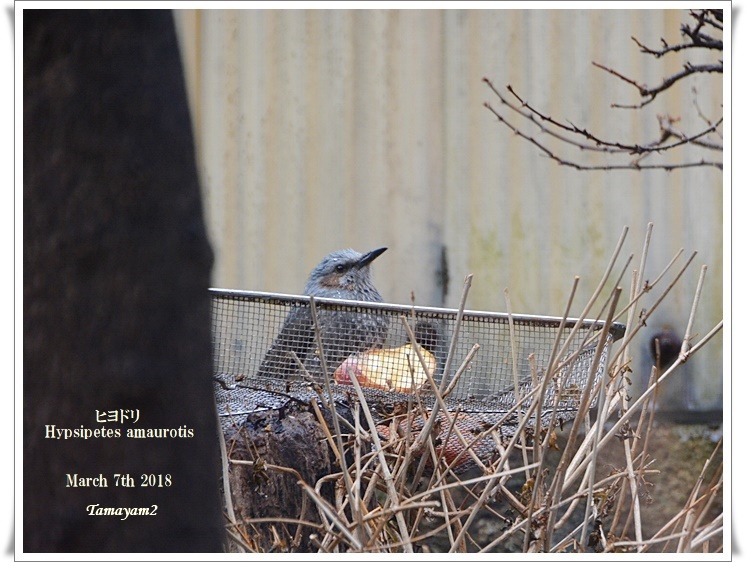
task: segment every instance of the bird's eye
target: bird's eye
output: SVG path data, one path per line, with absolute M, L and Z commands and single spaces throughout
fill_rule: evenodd
M 342 264 L 337 264 L 335 268 L 337 272 L 342 272 L 345 270 L 345 266 Z

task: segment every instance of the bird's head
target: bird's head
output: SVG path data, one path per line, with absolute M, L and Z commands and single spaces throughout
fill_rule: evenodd
M 305 289 L 306 295 L 348 298 L 363 300 L 381 300 L 372 283 L 370 268 L 371 262 L 384 252 L 387 248 L 383 247 L 363 254 L 351 249 L 346 249 L 333 252 L 327 255 L 310 274 Z M 363 293 L 372 290 L 379 298 L 370 298 L 362 294 L 354 296 L 344 293 L 345 291 Z

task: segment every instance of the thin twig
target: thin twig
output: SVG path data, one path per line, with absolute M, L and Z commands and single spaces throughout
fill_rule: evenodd
M 702 265 L 697 287 L 695 293 L 694 301 L 691 308 L 690 314 L 682 344 L 681 353 L 685 353 L 691 346 L 692 332 L 694 318 L 699 302 L 704 282 L 704 278 L 707 270 L 707 265 Z
M 299 482 L 302 487 L 313 500 L 318 508 L 335 526 L 340 532 L 351 544 L 354 549 L 360 551 L 363 545 L 359 541 L 357 537 L 349 530 L 349 526 L 342 520 L 334 508 L 309 485 L 301 479 Z
M 593 65 L 612 74 L 636 87 L 641 96 L 649 98 L 636 105 L 630 105 L 612 104 L 612 107 L 625 108 L 641 108 L 652 102 L 658 94 L 668 89 L 680 80 L 694 74 L 703 73 L 723 73 L 723 64 L 708 64 L 694 65 L 686 62 L 683 70 L 677 73 L 663 79 L 661 83 L 656 86 L 650 88 L 640 84 L 635 81 L 625 77 L 616 71 L 598 63 L 592 62 Z
M 559 503 L 563 487 L 561 484 L 564 480 L 570 461 L 570 453 L 579 432 L 581 421 L 585 416 L 590 406 L 590 394 L 593 387 L 593 380 L 598 368 L 602 353 L 602 346 L 598 344 L 589 371 L 588 380 L 582 394 L 576 418 L 570 431 L 567 442 L 551 485 L 547 494 L 553 504 Z M 603 327 L 601 341 L 605 340 L 610 328 L 618 299 L 621 292 L 621 288 L 616 288 L 606 321 Z M 552 511 L 549 515 L 545 539 L 544 550 L 549 551 L 551 547 L 551 541 L 554 530 L 554 523 L 556 519 L 556 512 Z
M 228 463 L 228 456 L 225 438 L 221 425 L 220 418 L 216 407 L 215 412 L 217 421 L 219 445 L 220 449 L 224 499 L 228 517 L 232 524 L 236 526 L 237 522 L 232 500 L 232 496 L 229 476 Z
M 329 404 L 332 421 L 334 427 L 339 455 L 340 465 L 342 469 L 343 477 L 348 496 L 353 497 L 354 491 L 345 456 L 339 419 L 331 389 L 330 377 L 323 346 L 315 299 L 312 295 L 310 298 L 310 306 L 314 327 L 314 332 L 320 360 L 326 393 L 329 397 Z M 358 523 L 358 533 L 363 533 L 363 527 L 361 523 L 361 516 L 357 502 L 351 501 L 350 508 L 353 517 Z M 357 536 L 355 544 L 361 546 L 365 541 L 365 536 Z M 369 427 L 373 428 L 374 424 Z
M 397 509 L 399 505 L 399 497 L 396 492 L 395 483 L 383 453 L 383 449 L 380 440 L 376 431 L 371 431 L 371 436 L 378 455 L 385 485 L 389 493 L 388 502 L 391 502 L 398 525 L 400 534 L 403 542 L 404 551 L 409 553 L 413 552 L 408 529 L 402 513 Z M 354 386 L 364 414 L 368 423 L 371 428 L 375 427 L 375 422 L 369 408 L 361 386 L 354 372 L 351 372 L 350 378 Z

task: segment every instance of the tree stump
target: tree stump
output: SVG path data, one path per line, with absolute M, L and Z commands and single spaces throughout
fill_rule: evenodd
M 293 402 L 280 409 L 259 411 L 250 414 L 242 425 L 226 430 L 226 441 L 229 460 L 252 461 L 252 464 L 230 464 L 229 481 L 237 523 L 250 547 L 264 552 L 279 551 L 305 552 L 315 550 L 310 538 L 316 530 L 314 526 L 282 522 L 250 523 L 251 519 L 270 518 L 301 520 L 313 523 L 321 522 L 316 504 L 299 483 L 299 477 L 313 488 L 320 478 L 341 470 L 326 440 L 326 436 L 312 409 L 300 402 Z M 334 504 L 334 489 L 330 482 L 321 487 L 321 495 L 329 504 Z

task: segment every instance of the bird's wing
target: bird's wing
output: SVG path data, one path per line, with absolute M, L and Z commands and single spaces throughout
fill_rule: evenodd
M 299 359 L 303 362 L 314 341 L 314 335 L 313 322 L 310 309 L 306 307 L 296 307 L 288 314 L 280 331 L 270 348 L 267 352 L 257 373 L 258 376 L 269 377 L 285 377 L 297 373 L 299 368 L 297 363 L 290 352 L 294 351 Z

